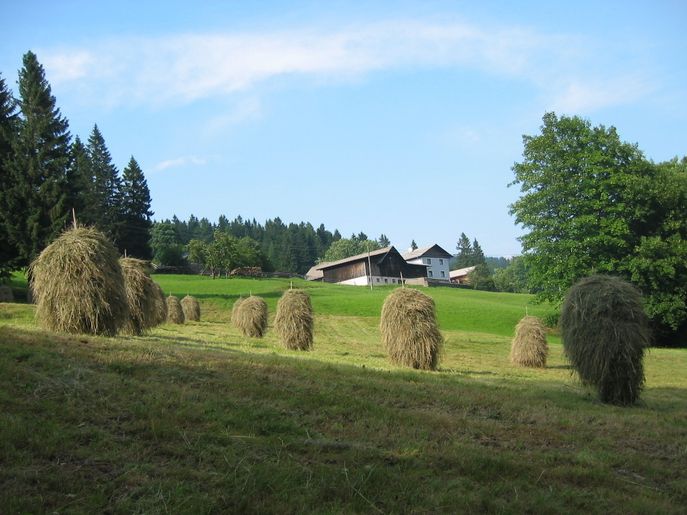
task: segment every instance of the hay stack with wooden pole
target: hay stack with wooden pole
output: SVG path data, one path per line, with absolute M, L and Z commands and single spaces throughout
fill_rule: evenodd
M 184 321 L 200 321 L 201 313 L 199 301 L 194 297 L 187 294 L 181 301 L 181 305 L 184 316 Z
M 167 318 L 167 308 L 166 297 L 161 287 L 157 283 L 153 282 L 153 288 L 155 292 L 155 325 L 161 324 L 165 322 Z
M 643 360 L 644 351 L 650 343 L 650 334 L 648 320 L 644 310 L 641 294 L 634 286 L 617 277 L 595 275 L 581 280 L 570 289 L 563 304 L 561 314 L 561 329 L 564 351 L 583 383 L 595 386 L 602 402 L 620 405 L 630 405 L 637 401 L 644 383 Z
M 234 324 L 245 336 L 257 338 L 262 338 L 267 330 L 268 318 L 268 309 L 265 300 L 259 297 L 252 295 L 239 303 L 238 307 L 235 305 L 232 315 L 232 319 Z
M 73 333 L 82 333 L 113 336 L 118 333 L 127 322 L 129 313 L 124 279 L 117 251 L 112 243 L 100 232 L 94 228 L 78 227 L 65 232 L 43 250 L 30 266 L 31 287 L 37 307 L 36 313 L 39 323 L 49 330 Z
M 387 352 L 392 363 L 417 369 L 436 370 L 438 365 L 443 344 L 443 338 L 439 330 L 436 319 L 434 299 L 417 290 L 409 288 L 398 288 L 388 295 L 383 304 L 380 325 L 383 346 Z
M 515 335 L 511 344 L 510 361 L 515 365 L 525 367 L 545 368 L 548 354 L 548 346 L 546 336 L 546 329 L 543 323 L 538 317 L 530 316 L 525 316 L 520 320 L 515 329 Z
M 154 283 L 148 274 L 146 262 L 133 258 L 120 258 L 120 264 L 124 277 L 129 313 L 129 318 L 123 329 L 126 334 L 138 335 L 157 324 L 157 308 L 156 303 L 157 293 Z
M 176 296 L 170 295 L 166 298 L 167 310 L 167 323 L 182 324 L 185 322 L 183 310 L 181 304 L 179 300 Z
M 274 328 L 284 346 L 289 349 L 294 350 L 311 350 L 313 345 L 313 312 L 310 297 L 307 293 L 301 290 L 292 289 L 284 292 L 277 305 L 277 309 L 274 322 Z

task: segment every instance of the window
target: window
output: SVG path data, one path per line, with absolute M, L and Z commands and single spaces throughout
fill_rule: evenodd
M 439 260 L 439 264 L 442 265 L 444 264 L 444 260 L 440 258 Z
M 384 280 L 385 284 L 388 284 L 388 278 L 385 278 Z
M 377 280 L 375 281 L 379 283 L 380 282 L 380 278 L 378 276 L 376 279 Z
M 441 273 L 441 277 L 444 278 L 445 278 L 445 271 L 442 270 Z
M 431 258 L 427 258 L 427 264 L 431 264 Z
M 428 270 L 428 277 L 433 277 L 433 272 L 430 270 Z

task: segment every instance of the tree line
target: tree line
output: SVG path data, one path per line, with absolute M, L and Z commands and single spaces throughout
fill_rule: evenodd
M 6 277 L 10 272 L 27 266 L 48 244 L 77 219 L 79 224 L 94 226 L 106 233 L 122 252 L 145 259 L 150 258 L 149 235 L 151 225 L 150 195 L 143 172 L 133 156 L 120 175 L 112 160 L 100 130 L 95 125 L 85 145 L 77 135 L 72 142 L 68 121 L 59 110 L 42 66 L 34 53 L 29 51 L 23 57 L 23 65 L 18 74 L 18 99 L 14 95 L 0 75 L 0 242 L 0 277 Z

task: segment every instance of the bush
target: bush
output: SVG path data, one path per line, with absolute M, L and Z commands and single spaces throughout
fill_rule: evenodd
M 268 320 L 268 310 L 266 302 L 261 297 L 250 296 L 239 303 L 232 312 L 232 321 L 235 327 L 241 331 L 243 335 L 250 337 L 262 338 L 266 331 Z
M 65 232 L 43 250 L 30 266 L 31 287 L 37 307 L 37 317 L 42 326 L 50 330 L 72 333 L 85 333 L 111 336 L 117 334 L 128 320 L 129 312 L 124 279 L 117 251 L 111 242 L 100 232 L 92 228 L 79 227 Z
M 517 325 L 515 329 L 515 335 L 512 341 L 511 348 L 510 359 L 511 363 L 519 366 L 541 368 L 545 367 L 548 353 L 548 346 L 546 338 L 546 329 L 539 318 L 532 316 L 524 316 Z
M 584 383 L 595 386 L 602 402 L 628 406 L 638 400 L 644 381 L 643 364 L 644 351 L 650 340 L 648 320 L 643 308 L 641 295 L 635 287 L 616 277 L 597 275 L 581 280 L 570 289 L 563 304 L 561 315 L 561 329 L 565 353 Z
M 309 295 L 304 290 L 286 290 L 278 302 L 274 325 L 276 331 L 285 347 L 292 350 L 311 350 L 313 345 L 313 316 L 312 307 Z
M 432 298 L 417 290 L 408 288 L 395 289 L 385 300 L 382 309 L 380 327 L 383 345 L 387 352 L 392 363 L 417 369 L 435 370 L 438 365 L 443 339 L 437 325 L 434 302 Z

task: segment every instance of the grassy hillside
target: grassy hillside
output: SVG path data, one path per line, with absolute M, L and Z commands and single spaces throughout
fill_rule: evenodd
M 508 362 L 510 332 L 502 318 L 517 320 L 530 298 L 456 290 L 429 289 L 436 300 L 447 345 L 439 373 L 404 370 L 388 365 L 379 343 L 378 314 L 385 292 L 307 284 L 317 313 L 314 352 L 302 353 L 282 349 L 271 330 L 263 340 L 243 338 L 228 324 L 230 306 L 238 294 L 264 294 L 272 311 L 280 291 L 289 286 L 289 281 L 232 280 L 226 281 L 180 277 L 156 277 L 165 289 L 181 296 L 190 293 L 202 299 L 204 321 L 180 326 L 163 325 L 144 337 L 106 338 L 47 334 L 34 326 L 31 305 L 0 304 L 0 512 L 102 512 L 205 513 L 226 511 L 290 513 L 313 512 L 454 512 L 477 511 L 518 513 L 637 512 L 683 513 L 687 500 L 687 352 L 681 349 L 652 349 L 646 359 L 647 385 L 639 406 L 624 409 L 603 405 L 573 378 L 563 358 L 560 343 L 552 342 L 549 366 L 543 370 L 513 369 Z

